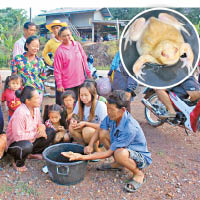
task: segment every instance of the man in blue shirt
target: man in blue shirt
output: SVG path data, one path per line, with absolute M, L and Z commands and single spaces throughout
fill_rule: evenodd
M 147 146 L 146 139 L 142 130 L 138 123 L 131 115 L 126 109 L 128 102 L 128 98 L 125 91 L 119 90 L 114 90 L 109 96 L 107 100 L 107 111 L 108 115 L 102 122 L 100 126 L 100 130 L 97 130 L 91 140 L 88 146 L 84 148 L 84 152 L 89 155 L 83 155 L 71 152 L 64 152 L 61 154 L 71 159 L 69 160 L 86 160 L 103 159 L 114 155 L 115 163 L 105 164 L 100 167 L 99 170 L 111 170 L 122 169 L 118 166 L 124 167 L 130 170 L 133 174 L 133 178 L 125 185 L 125 189 L 130 192 L 136 191 L 144 182 L 144 174 L 141 170 L 151 164 L 152 161 L 150 152 L 148 151 Z M 101 144 L 102 142 L 107 151 L 103 152 L 96 152 L 92 154 L 93 150 L 93 144 L 99 139 Z

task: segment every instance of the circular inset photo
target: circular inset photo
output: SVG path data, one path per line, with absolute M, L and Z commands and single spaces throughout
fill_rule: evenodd
M 199 61 L 199 36 L 193 24 L 183 15 L 175 10 L 164 8 L 153 8 L 140 13 L 132 19 L 124 29 L 120 39 L 120 55 L 122 63 L 129 75 L 141 84 L 153 88 L 168 88 L 176 86 L 192 75 Z

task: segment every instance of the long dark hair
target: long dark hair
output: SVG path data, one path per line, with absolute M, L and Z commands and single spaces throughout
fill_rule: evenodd
M 91 105 L 90 112 L 89 116 L 88 121 L 92 121 L 94 119 L 95 115 L 96 103 L 97 97 L 97 93 L 96 88 L 94 82 L 86 80 L 80 87 L 79 90 L 78 100 L 79 106 L 79 111 L 78 115 L 79 115 L 81 121 L 83 120 L 84 114 L 84 103 L 81 101 L 80 96 L 80 89 L 84 87 L 88 89 L 89 93 L 90 93 L 92 98 L 91 99 Z
M 37 39 L 39 42 L 39 38 L 37 36 L 33 35 L 33 36 L 28 37 L 25 43 L 24 48 L 25 51 L 28 51 L 28 47 L 27 49 L 26 45 L 31 43 L 32 41 Z
M 28 98 L 28 100 L 32 98 L 33 96 L 33 92 L 37 90 L 33 87 L 31 86 L 25 86 L 23 90 L 21 91 L 22 90 L 17 90 L 15 93 L 15 94 L 19 99 L 20 97 L 20 101 L 25 104 L 25 102 Z
M 7 77 L 5 81 L 4 90 L 5 91 L 8 87 L 9 89 L 9 82 L 13 80 L 17 80 L 20 79 L 21 81 L 21 87 L 22 85 L 22 81 L 21 77 L 17 74 L 12 74 L 12 75 Z

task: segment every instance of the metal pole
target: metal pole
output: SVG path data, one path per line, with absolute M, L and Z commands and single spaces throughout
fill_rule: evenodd
M 118 18 L 116 19 L 117 27 L 117 38 L 119 41 L 119 25 Z
M 30 8 L 30 22 L 32 22 L 32 8 Z

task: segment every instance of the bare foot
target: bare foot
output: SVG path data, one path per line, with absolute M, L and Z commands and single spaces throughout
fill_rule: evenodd
M 13 162 L 13 167 L 14 167 L 16 171 L 20 172 L 24 172 L 28 170 L 27 169 L 25 165 L 21 167 L 17 167 L 15 162 Z
M 34 159 L 43 160 L 43 158 L 42 154 L 29 154 L 27 158 L 30 159 Z

